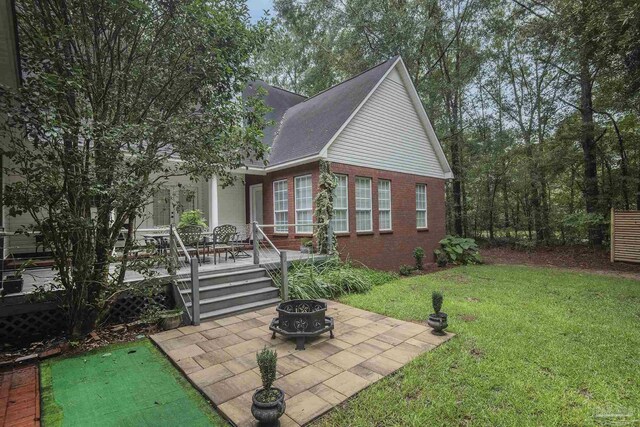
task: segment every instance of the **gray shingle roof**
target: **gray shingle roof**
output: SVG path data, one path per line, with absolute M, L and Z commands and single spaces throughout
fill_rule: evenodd
M 264 143 L 270 146 L 269 167 L 318 154 L 356 109 L 396 60 L 395 57 L 334 86 L 308 99 L 296 94 L 266 84 L 260 81 L 253 82 L 245 93 L 255 93 L 255 85 L 260 85 L 268 91 L 264 102 L 274 109 L 265 117 L 276 122 L 275 126 L 265 129 Z

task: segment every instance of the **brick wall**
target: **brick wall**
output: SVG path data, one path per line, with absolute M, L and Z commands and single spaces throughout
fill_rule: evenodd
M 337 235 L 338 249 L 342 256 L 358 261 L 370 267 L 388 270 L 397 270 L 401 264 L 414 264 L 412 253 L 415 247 L 421 246 L 426 252 L 425 263 L 433 262 L 433 251 L 438 247 L 438 243 L 445 235 L 445 181 L 440 179 L 341 164 L 332 163 L 333 173 L 348 175 L 349 219 L 349 232 Z M 264 176 L 247 176 L 247 185 L 263 182 L 264 208 L 264 224 L 273 224 L 273 182 L 282 179 L 288 179 L 289 209 L 289 223 L 295 223 L 294 188 L 294 177 L 311 174 L 315 199 L 319 176 L 318 162 L 268 174 Z M 364 233 L 356 232 L 355 213 L 355 180 L 357 176 L 372 178 L 372 207 L 373 231 Z M 391 180 L 392 216 L 392 231 L 379 231 L 378 214 L 377 184 L 379 179 Z M 416 229 L 415 187 L 418 183 L 427 184 L 428 229 Z M 266 230 L 278 247 L 295 250 L 299 249 L 299 239 L 303 237 L 299 235 L 291 228 L 288 234 L 273 234 L 271 230 Z M 250 215 L 247 211 L 247 222 Z

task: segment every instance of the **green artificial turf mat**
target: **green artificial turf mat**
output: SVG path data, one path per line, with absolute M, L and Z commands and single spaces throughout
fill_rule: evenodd
M 177 426 L 181 425 L 198 426 L 225 425 L 207 402 L 180 374 L 160 352 L 147 340 L 112 346 L 78 356 L 49 361 L 42 364 L 41 371 L 44 426 Z

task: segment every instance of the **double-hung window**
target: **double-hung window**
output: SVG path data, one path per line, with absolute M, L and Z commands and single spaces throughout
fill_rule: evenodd
M 372 213 L 371 178 L 357 177 L 355 181 L 356 209 L 356 231 L 361 232 L 372 231 Z
M 344 233 L 349 231 L 348 210 L 348 175 L 336 175 L 337 185 L 334 190 L 333 209 L 333 231 L 337 233 Z
M 391 211 L 391 181 L 387 180 L 378 180 L 378 198 L 379 220 L 379 230 L 383 231 L 387 231 L 392 229 Z
M 286 225 L 288 222 L 288 184 L 286 179 L 284 180 L 274 181 L 273 184 L 274 208 L 274 215 L 275 233 L 285 233 L 289 230 Z
M 416 197 L 416 228 L 427 228 L 427 189 L 426 184 L 417 184 L 415 189 Z
M 304 225 L 307 224 L 312 224 L 312 179 L 311 175 L 295 177 L 295 207 L 296 229 L 296 233 L 312 233 L 313 229 L 312 225 Z
M 171 220 L 171 194 L 169 188 L 158 188 L 153 197 L 153 222 L 154 226 L 166 226 L 170 224 Z

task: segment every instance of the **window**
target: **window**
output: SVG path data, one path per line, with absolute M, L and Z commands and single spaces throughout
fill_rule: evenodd
M 348 176 L 344 175 L 336 175 L 337 181 L 337 185 L 334 190 L 333 211 L 333 231 L 337 233 L 349 232 L 348 215 Z
M 280 233 L 285 233 L 288 231 L 288 227 L 283 224 L 288 224 L 288 186 L 287 179 L 273 182 L 274 211 L 274 216 L 275 232 Z M 284 225 L 279 226 L 280 224 Z
M 165 226 L 170 224 L 171 220 L 171 205 L 170 190 L 166 188 L 159 188 L 155 193 L 153 199 L 153 226 Z
M 295 209 L 296 229 L 296 233 L 312 233 L 313 229 L 312 225 L 306 226 L 303 224 L 312 224 L 312 179 L 311 175 L 295 177 Z
M 367 231 L 372 231 L 372 218 L 371 185 L 371 178 L 366 178 L 358 177 L 355 182 L 356 204 L 356 232 Z
M 416 228 L 427 228 L 427 189 L 425 184 L 416 184 Z
M 392 230 L 391 211 L 391 181 L 387 180 L 378 180 L 378 197 L 379 219 L 379 230 Z

